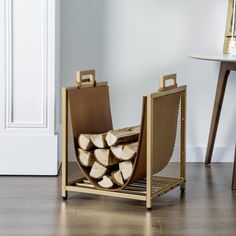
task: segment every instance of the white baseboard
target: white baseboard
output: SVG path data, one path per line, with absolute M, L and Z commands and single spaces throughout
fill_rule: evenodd
M 58 156 L 58 135 L 0 135 L 0 141 L 1 145 L 0 150 L 0 175 L 57 175 L 59 167 Z
M 214 149 L 212 158 L 212 162 L 233 162 L 234 160 L 234 154 L 235 148 L 233 147 L 222 147 L 216 146 Z M 187 147 L 186 154 L 187 163 L 188 162 L 205 162 L 206 147 Z

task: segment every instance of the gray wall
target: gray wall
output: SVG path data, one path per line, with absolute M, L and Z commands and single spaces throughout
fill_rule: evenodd
M 120 127 L 135 124 L 140 121 L 141 107 L 141 100 L 142 96 L 157 89 L 160 74 L 177 72 L 178 76 L 178 83 L 188 85 L 188 114 L 187 135 L 188 161 L 203 161 L 205 152 L 217 80 L 219 64 L 214 62 L 199 61 L 190 59 L 188 55 L 195 52 L 216 51 L 222 51 L 227 7 L 227 0 L 62 0 L 61 9 L 61 82 L 63 86 L 74 84 L 76 69 L 84 69 L 95 68 L 97 73 L 97 81 L 107 80 L 110 85 L 110 89 L 114 127 Z M 215 161 L 222 160 L 227 161 L 232 160 L 236 133 L 236 111 L 235 100 L 236 82 L 235 75 L 231 75 L 229 80 L 218 134 L 216 142 Z

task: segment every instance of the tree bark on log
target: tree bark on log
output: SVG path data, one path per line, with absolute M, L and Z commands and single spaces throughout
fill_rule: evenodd
M 110 146 L 112 146 L 125 143 L 134 142 L 138 141 L 140 130 L 140 126 L 133 126 L 135 127 L 130 127 L 117 130 L 112 130 L 107 133 L 106 138 L 107 144 Z

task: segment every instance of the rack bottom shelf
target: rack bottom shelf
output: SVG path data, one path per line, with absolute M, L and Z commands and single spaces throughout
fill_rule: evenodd
M 66 186 L 66 191 L 68 191 L 84 193 L 115 197 L 145 201 L 147 200 L 146 194 L 147 195 L 146 179 L 143 179 L 136 182 L 128 185 L 123 190 L 115 192 L 116 191 L 110 191 L 109 189 L 105 190 L 97 190 L 87 179 L 83 178 L 72 184 L 73 185 Z M 154 198 L 158 197 L 171 190 L 185 183 L 185 180 L 181 178 L 171 178 L 167 177 L 153 176 L 152 179 L 152 198 Z

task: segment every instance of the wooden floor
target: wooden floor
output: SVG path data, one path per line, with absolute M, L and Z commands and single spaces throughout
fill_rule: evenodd
M 204 164 L 189 164 L 187 169 L 188 177 L 187 188 L 185 196 L 180 197 L 180 192 L 178 188 L 154 201 L 153 211 L 147 211 L 143 202 L 82 194 L 69 194 L 69 199 L 65 202 L 62 201 L 60 195 L 60 178 L 50 177 L 0 177 L 0 236 L 12 235 L 21 236 L 28 235 L 32 236 L 41 235 L 92 235 L 90 236 L 100 235 L 186 235 L 190 236 L 195 235 L 199 236 L 206 235 L 236 235 L 236 191 L 231 191 L 231 186 L 232 164 L 214 164 L 210 167 L 205 167 Z

